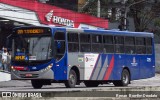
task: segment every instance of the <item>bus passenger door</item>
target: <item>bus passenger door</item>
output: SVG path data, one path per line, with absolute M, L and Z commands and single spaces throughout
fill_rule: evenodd
M 67 70 L 66 68 L 67 64 L 67 61 L 66 63 L 67 57 L 65 56 L 67 56 L 65 52 L 66 50 L 66 44 L 65 39 L 66 35 L 65 37 L 65 32 L 63 31 L 59 31 L 61 32 L 56 32 L 54 36 L 54 41 L 55 55 L 55 59 L 56 63 L 54 64 L 56 64 L 54 70 L 55 71 L 54 74 L 55 80 L 63 80 L 67 79 L 67 72 L 66 74 Z

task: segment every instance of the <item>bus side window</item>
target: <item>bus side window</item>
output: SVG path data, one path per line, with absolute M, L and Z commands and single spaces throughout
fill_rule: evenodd
M 152 38 L 146 38 L 146 53 L 148 54 L 152 54 Z
M 125 39 L 125 53 L 128 54 L 135 54 L 135 37 L 131 36 L 126 36 Z
M 146 54 L 146 47 L 145 44 L 146 46 L 145 42 L 145 38 L 143 37 L 136 37 L 136 53 L 139 54 Z
M 80 34 L 80 51 L 83 52 L 91 52 L 91 38 L 90 34 L 82 34 L 84 33 Z
M 114 46 L 113 42 L 114 44 L 113 40 L 113 36 L 111 35 L 104 35 L 103 38 L 103 42 L 104 46 L 103 51 L 105 53 L 114 53 Z
M 68 51 L 71 52 L 79 52 L 79 38 L 78 33 L 68 33 L 67 37 L 68 35 Z
M 116 53 L 124 53 L 124 37 L 122 36 L 116 36 L 114 37 L 115 41 L 115 45 Z
M 65 42 L 65 33 L 63 32 L 56 32 L 54 37 L 54 41 L 55 47 L 54 47 L 56 52 L 55 56 L 57 60 L 60 60 L 64 55 L 66 49 Z
M 102 37 L 102 35 L 94 34 L 92 36 L 92 47 L 91 45 L 92 49 L 92 53 L 93 52 L 97 53 L 95 52 L 99 53 L 102 53 L 103 51 Z

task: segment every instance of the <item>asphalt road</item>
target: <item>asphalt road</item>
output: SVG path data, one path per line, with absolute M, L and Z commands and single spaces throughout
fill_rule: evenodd
M 99 85 L 98 87 L 94 87 L 90 88 L 86 87 L 85 86 L 83 83 L 79 85 L 76 86 L 76 88 L 65 88 L 65 85 L 61 83 L 52 83 L 52 85 L 43 86 L 42 89 L 33 89 L 33 87 L 31 85 L 30 81 L 20 81 L 14 80 L 2 82 L 0 82 L 0 100 L 36 100 L 76 100 L 103 100 L 133 100 L 131 99 L 136 100 L 134 99 L 140 100 L 138 99 L 145 100 L 159 100 L 160 98 L 160 74 L 156 74 L 156 76 L 151 78 L 132 81 L 130 85 L 126 87 L 116 87 L 112 84 Z M 7 94 L 5 93 L 9 93 L 9 95 Z
M 94 91 L 92 90 L 96 91 L 111 90 L 126 89 L 137 90 L 137 89 L 146 90 L 150 89 L 151 90 L 155 90 L 160 91 L 160 74 L 156 74 L 156 76 L 151 78 L 138 80 L 131 81 L 131 85 L 130 83 L 129 86 L 125 87 L 116 87 L 111 83 L 112 84 L 99 85 L 98 87 L 94 87 L 90 88 L 86 87 L 85 86 L 82 82 L 81 84 L 76 86 L 76 88 L 65 88 L 65 85 L 61 83 L 52 83 L 52 85 L 46 85 L 41 88 L 43 89 L 33 89 L 31 85 L 30 81 L 20 81 L 14 80 L 2 82 L 0 82 L 0 91 Z

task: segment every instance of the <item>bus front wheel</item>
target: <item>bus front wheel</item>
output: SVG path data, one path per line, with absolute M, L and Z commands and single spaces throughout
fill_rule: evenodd
M 31 80 L 31 83 L 34 89 L 38 89 L 42 88 L 43 85 L 41 81 L 39 80 Z
M 77 82 L 77 76 L 75 71 L 71 69 L 69 73 L 69 77 L 67 81 L 65 82 L 65 86 L 68 88 L 74 88 Z
M 115 81 L 112 83 L 116 86 L 127 86 L 129 84 L 130 80 L 130 75 L 128 70 L 126 69 L 125 68 L 122 72 L 121 80 L 119 81 Z

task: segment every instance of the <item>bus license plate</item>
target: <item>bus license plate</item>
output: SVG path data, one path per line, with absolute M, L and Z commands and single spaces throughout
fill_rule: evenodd
M 32 77 L 32 74 L 25 74 L 26 77 Z

